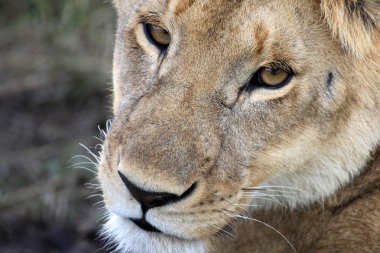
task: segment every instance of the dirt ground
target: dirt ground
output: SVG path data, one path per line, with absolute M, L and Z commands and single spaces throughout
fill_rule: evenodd
M 111 67 L 115 14 L 110 3 L 103 0 L 32 0 L 22 1 L 0 0 L 0 253 L 18 253 L 65 252 L 70 253 L 101 252 L 102 242 L 97 237 L 97 232 L 102 223 L 103 214 L 101 200 L 98 196 L 89 197 L 98 193 L 88 187 L 88 183 L 96 183 L 95 174 L 88 170 L 96 170 L 91 164 L 80 164 L 75 168 L 74 164 L 84 162 L 85 158 L 75 156 L 84 154 L 94 160 L 78 143 L 82 143 L 97 153 L 95 146 L 99 142 L 95 137 L 99 137 L 98 125 L 103 128 L 107 119 L 111 117 L 109 84 L 111 80 Z

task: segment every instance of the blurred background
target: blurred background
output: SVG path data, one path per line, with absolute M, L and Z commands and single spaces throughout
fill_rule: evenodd
M 111 94 L 110 90 L 113 37 L 116 18 L 110 1 L 98 0 L 0 0 L 0 253 L 87 252 L 103 252 L 101 241 L 97 239 L 97 231 L 102 222 L 103 214 L 101 200 L 87 183 L 96 183 L 93 165 L 85 163 L 86 159 L 76 155 L 84 155 L 95 161 L 79 143 L 82 143 L 96 153 L 99 134 L 98 126 L 104 128 L 107 120 L 111 115 L 110 104 Z

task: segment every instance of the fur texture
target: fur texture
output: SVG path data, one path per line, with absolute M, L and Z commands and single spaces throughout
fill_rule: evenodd
M 344 48 L 350 51 L 358 57 L 362 57 L 373 50 L 375 45 L 374 41 L 378 40 L 380 24 L 380 2 L 376 0 L 336 0 L 332 1 L 328 0 L 321 0 L 321 6 L 327 21 L 334 35 L 340 39 Z
M 119 16 L 116 36 L 113 71 L 114 93 L 114 120 L 106 138 L 99 166 L 99 176 L 109 217 L 103 233 L 118 245 L 118 250 L 125 253 L 184 252 L 190 253 L 225 252 L 379 252 L 380 214 L 379 194 L 380 96 L 380 50 L 379 43 L 380 2 L 367 0 L 292 0 L 288 1 L 278 0 L 114 0 Z M 195 191 L 183 200 L 144 211 L 119 177 L 118 171 L 137 186 L 149 192 L 166 192 L 180 196 L 196 183 Z M 289 83 L 276 89 L 257 87 L 246 88 L 253 75 L 262 67 L 274 67 L 289 71 L 293 76 Z M 143 26 L 144 22 L 165 28 L 171 34 L 171 43 L 166 51 L 162 51 L 149 40 Z M 147 232 L 137 227 L 131 220 L 143 218 L 163 233 Z

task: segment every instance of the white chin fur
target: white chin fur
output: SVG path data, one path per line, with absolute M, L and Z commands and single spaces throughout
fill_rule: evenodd
M 102 236 L 106 237 L 110 243 L 114 243 L 118 246 L 115 252 L 122 253 L 161 253 L 163 252 L 168 253 L 206 253 L 206 243 L 202 241 L 191 241 L 165 235 L 164 234 L 147 232 L 139 228 L 132 222 L 116 215 L 111 214 L 110 218 L 104 226 L 102 233 Z

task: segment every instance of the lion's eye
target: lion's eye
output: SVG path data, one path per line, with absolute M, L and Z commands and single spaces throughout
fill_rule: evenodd
M 171 41 L 171 37 L 168 31 L 167 32 L 164 28 L 147 23 L 144 23 L 144 29 L 147 37 L 149 41 L 160 49 L 162 50 L 166 49 L 169 45 Z
M 271 89 L 276 89 L 280 88 L 289 83 L 293 76 L 293 73 L 290 71 L 286 71 L 278 68 L 264 67 L 263 67 L 256 72 L 250 81 L 244 88 L 249 91 L 251 91 L 259 87 Z
M 282 85 L 289 79 L 290 75 L 289 73 L 283 70 L 270 68 L 266 67 L 259 70 L 259 77 L 262 84 L 270 87 L 274 87 Z

